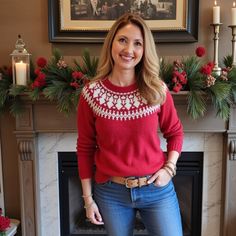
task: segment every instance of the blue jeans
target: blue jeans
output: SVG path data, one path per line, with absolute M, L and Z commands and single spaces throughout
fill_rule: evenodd
M 182 230 L 181 219 L 178 201 L 172 181 L 169 182 L 166 186 L 158 187 L 152 184 L 146 186 L 129 189 L 123 185 L 114 183 L 109 181 L 104 184 L 94 184 L 94 194 L 95 200 L 98 206 L 104 222 L 107 233 L 110 236 L 132 236 L 134 227 L 136 212 L 138 210 L 145 226 L 150 236 L 183 236 Z

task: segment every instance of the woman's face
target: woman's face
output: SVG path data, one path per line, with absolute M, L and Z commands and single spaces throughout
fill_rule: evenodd
M 114 65 L 115 69 L 126 70 L 131 70 L 133 71 L 135 67 L 141 60 L 143 55 L 144 45 L 144 40 L 141 31 L 139 27 L 133 24 L 129 24 L 118 30 L 114 38 L 112 45 L 112 56 L 114 63 Z

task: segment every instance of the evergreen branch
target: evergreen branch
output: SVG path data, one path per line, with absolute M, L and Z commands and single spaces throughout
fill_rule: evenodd
M 2 74 L 2 79 L 0 81 L 0 107 L 4 107 L 4 105 L 6 102 L 8 98 L 9 94 L 9 90 L 11 86 L 12 82 L 12 79 L 8 76 L 4 74 Z M 3 71 L 0 72 L 3 73 Z
M 39 99 L 41 93 L 41 89 L 39 88 L 34 88 L 29 94 L 30 99 L 33 101 L 35 101 Z
M 229 119 L 230 111 L 230 103 L 226 100 L 228 99 L 224 99 L 224 100 L 219 101 L 221 102 L 217 101 L 215 104 L 215 107 L 217 111 L 217 116 L 218 116 L 222 119 L 226 121 L 227 120 Z
M 23 85 L 12 85 L 9 91 L 9 94 L 15 97 L 22 94 L 27 91 L 27 87 Z
M 14 116 L 16 116 L 14 117 L 18 116 L 24 112 L 24 109 L 23 102 L 20 97 L 21 96 L 15 96 L 11 101 L 10 109 L 10 113 Z
M 231 93 L 231 84 L 228 83 L 223 81 L 216 80 L 215 84 L 212 86 L 208 88 L 210 95 L 212 96 L 213 102 L 216 101 L 220 102 L 221 101 L 225 99 L 230 99 Z
M 66 93 L 64 93 L 63 96 L 62 95 L 58 101 L 57 107 L 59 111 L 60 112 L 64 112 L 66 114 L 72 113 L 70 112 L 76 109 L 75 108 L 73 101 L 73 94 L 68 92 Z
M 194 119 L 196 119 L 203 116 L 206 110 L 206 106 L 205 95 L 202 91 L 190 91 L 188 95 L 188 100 L 187 113 Z
M 43 90 L 43 95 L 44 93 L 45 97 L 52 101 L 53 100 L 59 100 L 63 94 L 63 92 L 67 89 L 68 85 L 66 82 L 62 81 L 57 81 L 55 80 L 50 84 Z
M 91 57 L 88 49 L 85 49 L 83 53 L 82 60 L 83 62 L 82 67 L 77 60 L 74 60 L 75 66 L 76 64 L 76 69 L 84 74 L 85 74 L 90 78 L 95 76 L 97 72 L 97 70 L 99 59 L 96 57 Z
M 188 79 L 188 86 L 190 91 L 195 91 L 204 90 L 205 86 L 205 78 L 201 73 L 197 72 L 195 73 L 197 74 L 193 74 L 191 78 L 190 76 Z
M 49 64 L 50 65 L 56 65 L 58 61 L 62 58 L 62 54 L 60 50 L 58 48 L 54 48 L 56 49 L 53 49 L 52 55 L 53 54 L 52 58 Z
M 44 70 L 43 71 L 47 76 L 47 81 L 50 82 L 52 80 L 58 80 L 65 81 L 69 79 L 70 81 L 71 79 L 72 69 L 68 67 L 66 68 L 57 68 L 59 67 L 55 65 L 51 65 L 49 66 Z
M 160 78 L 164 81 L 165 81 L 166 84 L 169 85 L 172 83 L 173 65 L 169 63 L 167 63 L 165 59 L 162 59 L 160 62 Z
M 9 93 L 8 89 L 4 89 L 4 87 L 0 87 L 0 106 L 4 106 L 5 103 L 8 97 L 8 93 Z
M 202 65 L 201 61 L 195 56 L 189 56 L 191 57 L 184 58 L 183 61 L 184 67 L 187 74 L 188 81 L 189 80 L 195 78 L 199 73 L 199 71 Z
M 78 104 L 80 95 L 82 91 L 82 87 L 77 89 L 76 89 L 74 93 L 72 93 L 72 100 L 75 108 L 77 109 Z
M 0 89 L 0 107 L 4 107 L 5 102 L 6 103 L 8 96 L 8 91 L 6 91 L 8 90 L 4 91 Z
M 232 67 L 233 59 L 231 55 L 228 55 L 223 58 L 223 63 L 225 67 L 227 67 L 231 68 Z

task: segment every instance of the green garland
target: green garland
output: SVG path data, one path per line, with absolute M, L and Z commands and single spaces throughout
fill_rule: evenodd
M 57 101 L 57 107 L 59 111 L 68 114 L 76 109 L 80 93 L 85 83 L 87 83 L 91 78 L 95 76 L 98 63 L 98 58 L 90 56 L 89 51 L 85 50 L 82 57 L 82 64 L 75 60 L 74 61 L 75 64 L 73 68 L 67 65 L 60 52 L 56 48 L 51 59 L 47 64 L 45 58 L 45 65 L 41 66 L 37 65 L 37 69 L 33 63 L 31 63 L 30 80 L 28 86 L 16 85 L 12 85 L 12 77 L 7 68 L 1 68 L 0 71 L 2 78 L 0 82 L 0 112 L 5 111 L 9 106 L 10 113 L 16 116 L 21 114 L 24 110 L 24 106 L 21 95 L 26 95 L 33 101 L 38 100 L 42 95 L 51 101 Z M 79 77 L 73 74 L 73 72 L 80 72 Z
M 43 57 L 37 60 L 36 66 L 31 62 L 30 80 L 28 86 L 13 85 L 11 73 L 6 67 L 0 68 L 0 72 L 2 75 L 0 82 L 0 113 L 4 112 L 7 108 L 15 117 L 24 111 L 24 102 L 21 95 L 27 96 L 33 101 L 38 100 L 42 95 L 51 101 L 56 101 L 58 110 L 68 114 L 76 109 L 80 94 L 83 86 L 93 78 L 96 74 L 98 63 L 98 58 L 90 56 L 89 50 L 84 50 L 81 63 L 74 59 L 74 66 L 68 66 L 64 60 L 62 55 L 57 49 L 53 51 L 53 55 L 48 63 Z M 216 115 L 225 120 L 229 118 L 231 104 L 236 101 L 236 68 L 232 68 L 232 57 L 228 56 L 223 59 L 224 69 L 222 74 L 219 76 L 214 73 L 210 64 L 204 64 L 201 58 L 194 55 L 172 63 L 167 62 L 165 59 L 160 62 L 160 74 L 170 90 L 177 93 L 180 91 L 189 91 L 187 97 L 187 113 L 194 119 L 204 116 L 207 110 L 207 101 L 211 101 L 216 110 Z
M 232 68 L 232 57 L 230 56 L 225 57 L 223 61 L 224 65 L 225 66 L 221 75 L 218 75 L 213 72 L 209 64 L 204 65 L 204 63 L 196 56 L 189 56 L 191 57 L 183 58 L 176 67 L 176 62 L 172 64 L 166 63 L 164 59 L 161 64 L 161 76 L 167 84 L 170 90 L 174 90 L 175 83 L 173 83 L 173 71 L 184 72 L 187 82 L 186 84 L 183 84 L 181 90 L 189 91 L 187 97 L 187 113 L 194 119 L 204 116 L 207 110 L 207 101 L 211 100 L 212 103 L 216 110 L 216 114 L 223 119 L 226 120 L 229 118 L 230 110 L 230 105 L 236 101 L 236 68 Z M 210 70 L 210 74 L 208 74 L 201 68 L 207 68 Z

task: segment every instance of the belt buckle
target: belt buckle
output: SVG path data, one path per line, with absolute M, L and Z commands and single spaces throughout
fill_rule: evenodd
M 125 178 L 125 187 L 128 188 L 132 188 L 134 187 L 130 187 L 128 184 L 129 179 L 130 180 L 134 180 L 136 178 L 132 176 L 130 177 Z

